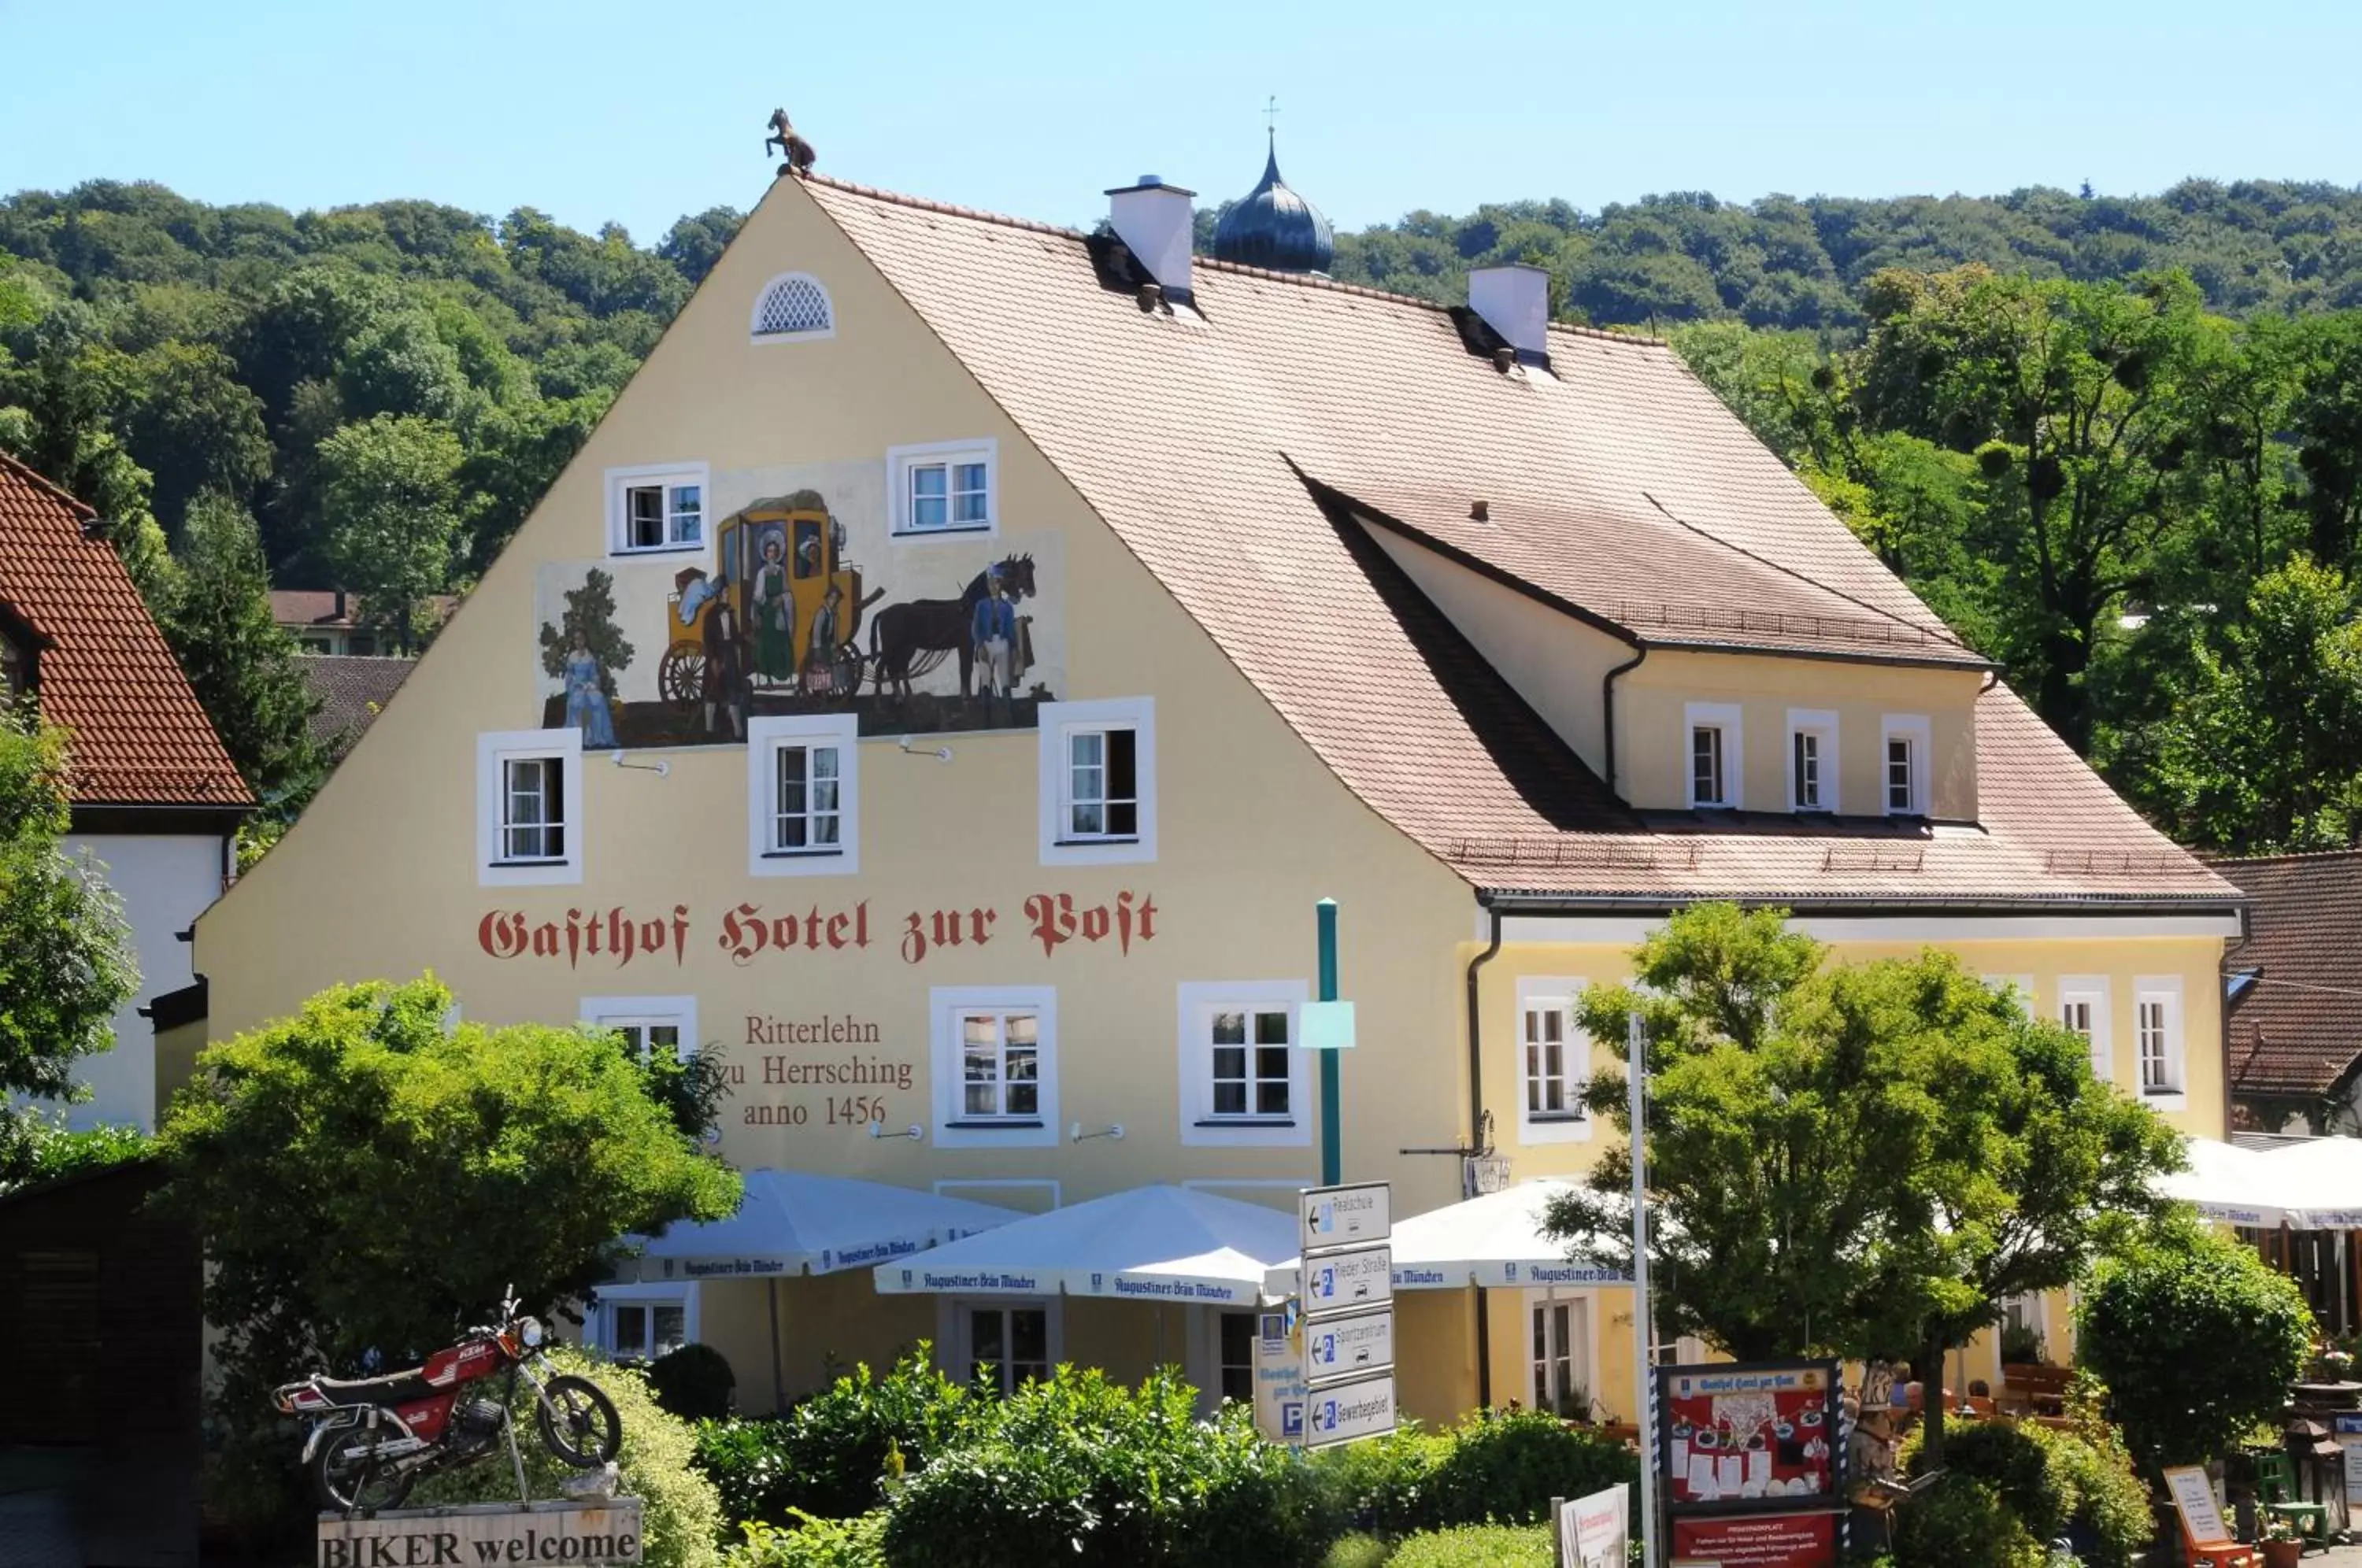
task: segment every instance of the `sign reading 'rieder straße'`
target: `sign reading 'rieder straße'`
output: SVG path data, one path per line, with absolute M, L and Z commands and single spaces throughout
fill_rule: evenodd
M 557 1501 L 526 1505 L 478 1505 L 446 1508 L 388 1510 L 370 1518 L 321 1518 L 318 1528 L 315 1568 L 524 1568 L 528 1565 L 567 1564 L 578 1568 L 635 1568 L 644 1561 L 640 1499 L 620 1498 L 591 1501 Z

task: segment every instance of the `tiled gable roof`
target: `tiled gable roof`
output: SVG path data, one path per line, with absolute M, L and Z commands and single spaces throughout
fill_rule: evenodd
M 2255 977 L 2237 990 L 2228 1013 L 2229 1056 L 2234 1095 L 2310 1099 L 2326 1095 L 2362 1053 L 2362 850 L 2215 860 L 2214 868 L 2248 896 L 2247 936 L 2224 958 L 2226 976 L 2252 972 Z
M 41 712 L 71 732 L 75 804 L 244 808 L 254 803 L 119 558 L 105 539 L 85 537 L 82 528 L 90 510 L 22 464 L 0 454 L 0 601 L 39 633 L 37 683 Z
M 1751 820 L 1704 831 L 1665 832 L 1616 808 L 1562 745 L 1480 719 L 1517 699 L 1474 656 L 1436 658 L 1430 623 L 1372 569 L 1383 552 L 1355 549 L 1321 486 L 1440 533 L 1444 499 L 1503 498 L 1525 542 L 1497 564 L 1540 577 L 1553 528 L 1580 525 L 1595 554 L 1682 538 L 1683 558 L 1617 563 L 1631 583 L 1671 581 L 1683 561 L 1716 561 L 1738 602 L 1702 604 L 1694 591 L 1663 590 L 1658 602 L 1756 614 L 1772 632 L 1743 628 L 1751 645 L 1812 619 L 1894 634 L 1948 661 L 1975 662 L 1926 609 L 1658 341 L 1553 326 L 1550 374 L 1503 374 L 1470 348 L 1452 313 L 1425 302 L 1201 259 L 1194 277 L 1196 312 L 1145 309 L 1131 291 L 1105 283 L 1087 237 L 812 178 L 798 182 L 1338 777 L 1401 830 L 1483 889 L 1620 897 L 1738 896 L 1817 902 L 2228 901 L 2233 890 L 2141 821 L 2010 692 L 1995 684 L 1977 704 L 1981 827 L 1924 830 L 1909 840 L 1811 833 L 1796 823 Z

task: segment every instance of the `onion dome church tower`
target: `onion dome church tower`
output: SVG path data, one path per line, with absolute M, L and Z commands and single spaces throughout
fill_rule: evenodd
M 1279 271 L 1325 273 L 1333 260 L 1334 244 L 1330 225 L 1319 210 L 1283 182 L 1276 165 L 1275 138 L 1261 182 L 1249 195 L 1233 204 L 1220 219 L 1211 248 L 1216 259 Z

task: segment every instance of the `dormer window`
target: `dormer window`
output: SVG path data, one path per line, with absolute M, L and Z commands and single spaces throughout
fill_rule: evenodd
M 1789 738 L 1788 776 L 1790 809 L 1798 813 L 1833 813 L 1838 809 L 1838 724 L 1835 712 L 1791 709 L 1788 714 Z
M 1740 743 L 1740 713 L 1737 705 L 1692 702 L 1685 709 L 1688 741 L 1688 804 L 1694 810 L 1739 808 L 1741 801 L 1742 752 Z
M 1929 792 L 1930 724 L 1926 717 L 1908 715 L 1885 715 L 1882 724 L 1881 783 L 1883 810 L 1889 816 L 1930 816 Z

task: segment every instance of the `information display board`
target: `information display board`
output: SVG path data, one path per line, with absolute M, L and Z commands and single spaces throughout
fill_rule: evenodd
M 1677 1514 L 1758 1512 L 1836 1501 L 1842 1462 L 1835 1362 L 1678 1366 L 1659 1369 L 1658 1444 L 1668 1509 Z
M 1672 1551 L 1677 1559 L 1687 1559 L 1725 1568 L 1814 1568 L 1836 1562 L 1838 1516 L 1832 1512 L 1718 1518 L 1677 1518 L 1672 1521 Z

